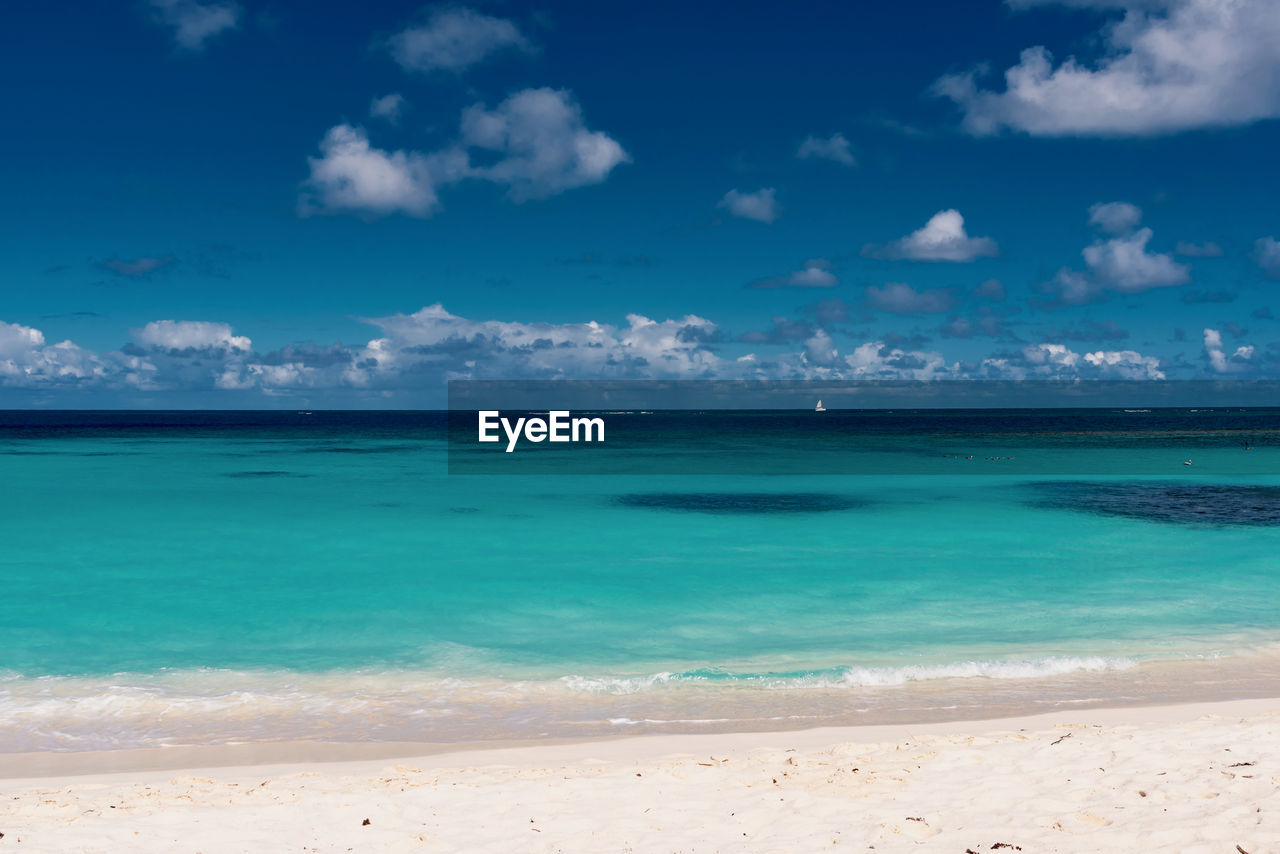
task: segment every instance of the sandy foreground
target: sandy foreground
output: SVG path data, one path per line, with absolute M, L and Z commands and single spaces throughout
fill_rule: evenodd
M 1033 717 L 930 725 L 858 727 L 785 732 L 661 736 L 339 762 L 317 762 L 304 745 L 295 763 L 32 777 L 43 765 L 38 756 L 0 757 L 0 852 L 279 852 L 288 851 L 667 852 L 844 850 L 978 852 L 1280 852 L 1280 703 L 1279 699 L 1057 713 Z M 239 755 L 222 747 L 192 755 L 211 765 Z M 88 767 L 112 755 L 54 757 Z M 162 751 L 147 751 L 155 764 L 174 761 Z

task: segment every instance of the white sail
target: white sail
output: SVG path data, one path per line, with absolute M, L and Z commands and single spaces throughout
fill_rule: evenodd
M 818 400 L 815 410 L 817 412 L 822 412 L 826 411 L 822 401 Z

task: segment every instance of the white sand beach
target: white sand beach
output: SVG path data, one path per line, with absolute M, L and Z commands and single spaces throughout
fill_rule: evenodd
M 493 852 L 814 851 L 821 850 L 979 852 L 1175 852 L 1220 854 L 1280 852 L 1280 703 L 1279 699 L 1068 712 L 1001 720 L 780 732 L 658 736 L 331 762 L 317 761 L 318 746 L 235 747 L 122 752 L 137 770 L 121 773 L 71 773 L 115 767 L 113 753 L 0 757 L 0 852 L 467 851 Z M 293 754 L 289 762 L 227 765 L 228 760 Z M 388 745 L 332 749 L 327 753 L 381 754 Z M 161 770 L 176 760 L 192 759 L 188 769 Z

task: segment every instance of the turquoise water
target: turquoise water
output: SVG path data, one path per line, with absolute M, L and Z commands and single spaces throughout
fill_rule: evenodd
M 821 721 L 840 710 L 903 702 L 903 686 L 921 686 L 939 708 L 992 684 L 1029 691 L 1051 683 L 1069 700 L 1071 674 L 1123 673 L 1151 662 L 1246 656 L 1270 650 L 1280 637 L 1280 526 L 1264 525 L 1158 519 L 1104 512 L 1083 493 L 1057 494 L 1050 478 L 1017 475 L 449 477 L 442 432 L 431 425 L 363 423 L 321 432 L 249 429 L 9 432 L 0 443 L 5 488 L 0 495 L 0 651 L 0 750 L 69 749 L 284 738 L 432 740 L 594 732 L 642 720 L 704 721 L 732 716 Z M 1276 476 L 1196 478 L 1179 472 L 1144 483 L 1280 485 Z M 1131 482 L 1124 475 L 1094 475 L 1087 482 Z

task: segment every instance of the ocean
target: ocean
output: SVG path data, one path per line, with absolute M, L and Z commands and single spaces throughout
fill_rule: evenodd
M 525 457 L 514 473 L 462 473 L 444 412 L 0 412 L 0 753 L 288 740 L 450 742 L 938 720 L 1077 706 L 1268 695 L 1280 668 L 1280 409 L 1113 411 L 838 412 L 815 428 L 814 413 L 612 413 L 608 440 L 578 469 L 571 447 Z

